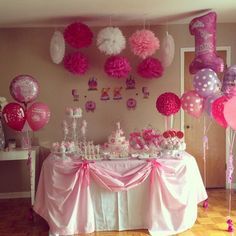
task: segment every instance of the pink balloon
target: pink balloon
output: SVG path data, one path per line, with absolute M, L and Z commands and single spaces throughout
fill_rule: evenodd
M 43 103 L 37 102 L 31 105 L 27 111 L 27 121 L 30 127 L 33 131 L 36 131 L 42 128 L 49 122 L 50 116 L 50 111 L 47 105 Z
M 208 68 L 213 70 L 216 72 L 223 72 L 224 68 L 224 63 L 222 59 L 223 58 L 218 57 L 216 53 L 216 20 L 217 16 L 215 12 L 211 12 L 207 14 L 200 17 L 194 18 L 190 23 L 189 28 L 191 35 L 195 35 L 195 56 L 196 56 L 192 62 L 189 67 L 190 74 L 194 74 L 199 70 L 204 68 Z
M 228 99 L 226 96 L 222 96 L 218 98 L 212 103 L 212 115 L 216 122 L 220 125 L 225 128 L 227 128 L 228 125 L 225 119 L 224 114 L 224 107 L 225 103 L 229 100 Z
M 26 117 L 24 109 L 20 104 L 16 103 L 8 103 L 4 108 L 2 112 L 4 119 L 7 125 L 11 128 L 17 131 L 21 131 L 23 129 L 26 119 Z
M 233 97 L 224 104 L 224 111 L 223 111 L 225 119 L 228 124 L 232 129 L 236 130 L 236 118 L 235 120 L 236 116 L 236 97 Z
M 10 88 L 10 92 L 12 96 L 16 101 L 27 104 L 28 103 L 34 101 L 37 97 L 39 93 L 39 87 L 38 83 L 32 76 L 28 75 L 18 75 L 11 81 Z
M 181 98 L 181 105 L 184 111 L 185 111 L 190 115 L 196 117 L 194 118 L 199 118 L 201 115 L 203 111 L 203 102 L 204 100 L 196 91 L 192 90 L 184 93 Z

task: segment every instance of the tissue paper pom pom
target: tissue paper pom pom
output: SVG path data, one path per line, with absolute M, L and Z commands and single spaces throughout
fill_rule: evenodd
M 167 68 L 166 67 L 170 66 L 174 58 L 175 48 L 175 44 L 174 39 L 167 31 L 167 33 L 163 40 L 162 39 L 161 50 L 160 48 L 161 54 L 161 59 L 163 67 Z
M 176 94 L 169 92 L 161 94 L 157 99 L 156 104 L 157 111 L 166 116 L 169 116 L 178 112 L 181 106 L 181 101 L 179 97 Z
M 138 74 L 144 78 L 150 79 L 154 78 L 158 78 L 162 76 L 163 72 L 163 68 L 161 63 L 158 59 L 151 57 L 144 59 L 138 66 L 137 70 Z
M 87 47 L 92 43 L 93 35 L 93 34 L 89 27 L 83 23 L 75 22 L 66 27 L 66 28 L 64 31 L 64 37 L 66 42 L 71 46 L 78 49 L 80 48 Z
M 131 67 L 128 60 L 125 57 L 121 56 L 111 56 L 106 60 L 104 68 L 107 74 L 112 77 L 119 78 L 124 78 L 128 76 L 131 70 Z
M 103 52 L 108 55 L 114 55 L 118 54 L 125 48 L 126 44 L 126 40 L 120 29 L 116 27 L 106 27 L 99 32 L 97 38 L 97 45 L 100 51 Z
M 50 54 L 52 61 L 56 64 L 58 64 L 62 62 L 65 54 L 65 41 L 63 35 L 60 31 L 55 31 L 51 39 L 50 44 Z
M 83 54 L 79 52 L 75 52 L 75 53 L 68 54 L 64 59 L 64 67 L 70 72 L 74 74 L 78 74 L 81 75 L 85 73 L 87 71 L 88 67 L 88 60 Z
M 149 56 L 153 55 L 158 48 L 159 50 L 160 45 L 159 40 L 152 31 L 143 29 L 144 30 L 135 31 L 137 32 L 133 33 L 129 39 L 130 46 L 133 53 L 138 56 L 144 59 Z

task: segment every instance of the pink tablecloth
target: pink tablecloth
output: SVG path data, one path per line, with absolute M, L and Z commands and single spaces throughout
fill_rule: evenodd
M 164 158 L 148 160 L 121 160 L 86 162 L 81 162 L 75 159 L 67 158 L 64 159 L 51 155 L 44 161 L 36 196 L 36 201 L 33 209 L 49 223 L 51 233 L 62 235 L 72 235 L 78 233 L 88 233 L 96 231 L 136 229 L 140 228 L 147 229 L 153 235 L 170 235 L 187 230 L 192 227 L 197 217 L 197 204 L 207 198 L 207 196 L 195 159 L 184 151 L 181 159 L 168 159 Z

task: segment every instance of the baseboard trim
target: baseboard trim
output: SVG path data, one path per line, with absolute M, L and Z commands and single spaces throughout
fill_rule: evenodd
M 22 198 L 30 198 L 31 196 L 30 192 L 29 191 L 27 192 L 14 192 L 4 193 L 0 193 L 0 199 L 7 199 Z

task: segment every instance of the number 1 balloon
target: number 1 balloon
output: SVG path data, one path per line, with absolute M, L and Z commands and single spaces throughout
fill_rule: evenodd
M 190 23 L 189 28 L 191 35 L 195 35 L 195 57 L 189 67 L 189 70 L 191 74 L 195 74 L 198 70 L 205 68 L 209 68 L 215 71 L 216 72 L 223 72 L 224 68 L 224 64 L 223 60 L 219 57 L 217 56 L 216 51 L 216 20 L 217 16 L 215 12 L 211 12 L 207 14 L 200 17 L 194 18 Z

